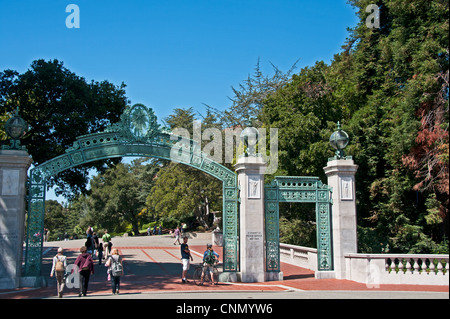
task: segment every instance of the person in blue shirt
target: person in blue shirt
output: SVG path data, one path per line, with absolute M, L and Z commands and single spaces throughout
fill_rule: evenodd
M 215 285 L 219 284 L 218 283 L 214 281 L 214 273 L 215 269 L 214 265 L 219 262 L 219 254 L 218 254 L 213 250 L 212 245 L 213 244 L 208 243 L 207 245 L 207 249 L 204 253 L 203 258 L 203 267 L 202 276 L 201 278 L 203 283 L 205 273 L 206 269 L 210 268 L 209 269 L 211 278 L 211 282 Z

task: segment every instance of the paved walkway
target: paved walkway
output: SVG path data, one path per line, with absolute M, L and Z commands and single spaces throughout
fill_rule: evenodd
M 314 272 L 309 270 L 288 264 L 282 263 L 281 269 L 284 275 L 284 280 L 264 283 L 221 283 L 217 286 L 196 286 L 193 282 L 181 284 L 180 245 L 173 245 L 174 239 L 167 235 L 144 237 L 113 238 L 114 247 L 118 248 L 124 259 L 124 270 L 125 274 L 121 279 L 120 295 L 112 296 L 110 284 L 107 280 L 106 267 L 96 260 L 95 273 L 90 279 L 87 298 L 131 298 L 135 299 L 144 298 L 157 298 L 184 299 L 189 292 L 189 299 L 226 298 L 375 298 L 431 298 L 436 299 L 449 298 L 449 286 L 389 285 L 382 285 L 378 288 L 369 288 L 364 284 L 347 280 L 325 279 L 318 280 L 314 278 Z M 52 258 L 56 253 L 58 247 L 64 247 L 70 265 L 74 262 L 79 253 L 79 248 L 83 245 L 84 240 L 65 241 L 44 243 L 43 274 L 50 274 Z M 55 298 L 56 293 L 56 278 L 48 278 L 48 287 L 42 288 L 24 288 L 12 290 L 0 290 L 0 298 L 13 299 L 36 298 Z M 194 264 L 200 264 L 206 243 L 211 242 L 209 234 L 192 234 L 188 243 L 193 253 Z M 74 288 L 70 289 L 66 288 L 64 298 L 78 298 L 78 289 Z M 222 256 L 222 247 L 215 247 L 216 251 Z M 190 274 L 195 267 L 191 267 Z

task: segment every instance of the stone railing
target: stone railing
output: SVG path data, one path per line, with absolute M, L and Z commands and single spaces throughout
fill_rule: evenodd
M 358 282 L 365 283 L 374 287 L 381 284 L 403 284 L 426 285 L 449 285 L 449 255 L 425 254 L 345 254 L 346 270 L 346 279 Z M 304 268 L 317 271 L 317 249 L 280 243 L 280 254 L 281 262 L 292 264 Z
M 283 262 L 295 265 L 304 268 L 316 271 L 317 269 L 317 249 L 313 248 L 292 245 L 280 243 L 280 256 L 281 262 Z
M 417 254 L 345 254 L 347 274 L 347 279 L 372 285 L 387 284 L 403 284 L 426 285 L 449 285 L 449 255 Z

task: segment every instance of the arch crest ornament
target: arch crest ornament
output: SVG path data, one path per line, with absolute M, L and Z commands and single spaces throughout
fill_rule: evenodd
M 73 144 L 66 149 L 65 153 L 41 164 L 30 170 L 28 181 L 28 214 L 24 276 L 31 276 L 40 275 L 41 270 L 43 239 L 45 204 L 46 182 L 48 178 L 68 169 L 87 163 L 99 160 L 118 157 L 137 156 L 159 158 L 181 163 L 198 169 L 222 181 L 223 185 L 223 199 L 224 271 L 235 272 L 239 270 L 237 232 L 238 226 L 238 190 L 236 173 L 209 158 L 205 153 L 201 152 L 197 142 L 174 134 L 168 129 L 157 124 L 157 119 L 152 109 L 142 104 L 136 104 L 126 108 L 119 121 L 107 127 L 104 131 L 77 137 Z

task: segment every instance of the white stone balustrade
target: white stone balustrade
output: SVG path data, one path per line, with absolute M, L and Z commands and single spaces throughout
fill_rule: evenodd
M 401 284 L 424 285 L 449 285 L 449 255 L 433 254 L 365 254 L 353 253 L 345 255 L 346 267 L 347 271 L 346 275 L 346 279 L 364 283 L 375 288 L 378 284 Z M 285 244 L 281 243 L 280 248 L 281 261 L 287 263 L 315 271 L 317 270 L 317 249 L 313 248 Z
M 316 271 L 317 269 L 317 249 L 302 246 L 298 246 L 280 243 L 280 257 L 281 261 L 287 263 L 299 266 L 300 267 Z

